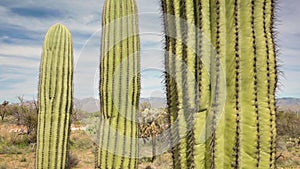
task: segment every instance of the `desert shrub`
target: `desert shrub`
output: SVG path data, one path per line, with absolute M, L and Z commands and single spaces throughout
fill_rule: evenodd
M 0 106 L 0 115 L 2 122 L 6 116 L 9 115 L 9 111 L 7 109 L 9 102 L 7 101 L 3 101 L 3 102 Z
M 22 162 L 26 162 L 28 160 L 24 157 L 19 161 Z
M 70 153 L 68 155 L 68 160 L 67 167 L 65 168 L 69 169 L 73 168 L 78 165 L 79 161 L 78 156 L 76 154 Z
M 22 154 L 22 150 L 18 147 L 14 145 L 10 145 L 2 144 L 0 146 L 0 154 Z
M 38 122 L 38 109 L 37 104 L 35 101 L 31 102 L 25 102 L 22 97 L 18 97 L 20 101 L 20 103 L 9 105 L 8 111 L 14 118 L 15 124 L 19 125 L 20 126 L 25 126 L 26 128 L 26 132 L 27 136 L 26 136 L 28 144 L 30 143 L 34 143 L 36 142 L 36 138 Z
M 291 138 L 299 138 L 300 136 L 300 119 L 299 114 L 298 114 L 294 112 L 287 112 L 279 111 L 277 117 L 277 134 L 280 136 L 287 136 Z
M 8 169 L 7 165 L 5 164 L 0 164 L 0 169 Z
M 299 166 L 299 159 L 295 158 L 300 153 L 296 151 L 299 147 L 300 143 L 300 119 L 299 115 L 295 112 L 289 111 L 285 112 L 283 111 L 279 111 L 277 115 L 277 143 L 276 145 L 277 149 L 276 160 L 277 166 L 282 167 L 290 167 Z
M 96 139 L 97 135 L 97 131 L 99 127 L 99 123 L 94 123 L 96 124 L 92 124 L 87 127 L 86 131 L 85 131 L 90 138 Z
M 15 132 L 11 132 L 5 129 L 1 129 L 3 130 L 0 130 L 0 146 L 3 146 L 7 147 L 8 148 L 12 146 L 16 146 L 20 148 L 24 147 L 28 145 L 28 136 L 26 134 L 22 134 Z M 1 147 L 0 154 L 2 149 L 2 151 L 5 150 L 6 152 L 6 148 L 4 149 Z
M 73 149 L 80 150 L 84 150 L 89 149 L 93 147 L 93 142 L 91 141 L 89 136 L 83 131 L 76 131 L 71 135 L 70 140 L 70 148 Z
M 151 104 L 149 102 L 145 101 L 145 102 L 140 103 L 140 108 L 139 106 L 140 112 L 142 112 L 146 109 L 150 109 L 151 108 Z
M 168 115 L 164 109 L 151 109 L 147 108 L 139 114 L 139 120 L 138 118 L 139 124 L 139 137 L 140 137 L 147 140 L 149 139 L 151 140 L 152 148 L 152 158 L 145 158 L 141 160 L 148 161 L 150 160 L 152 163 L 155 159 L 157 154 L 156 153 L 156 137 L 164 131 L 169 127 L 168 120 L 169 115 Z

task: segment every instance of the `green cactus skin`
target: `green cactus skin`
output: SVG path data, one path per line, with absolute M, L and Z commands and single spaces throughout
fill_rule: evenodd
M 168 106 L 168 110 L 171 116 L 170 122 L 173 129 L 171 133 L 172 143 L 180 143 L 172 148 L 174 168 L 275 168 L 276 111 L 275 102 L 275 95 L 277 80 L 276 54 L 273 33 L 274 1 L 270 0 L 193 0 L 161 0 L 162 8 L 164 15 L 166 46 L 165 64 L 166 68 L 166 82 Z M 192 24 L 187 26 L 180 22 L 178 18 Z M 196 141 L 204 135 L 206 142 Z M 193 83 L 189 78 L 190 73 L 195 78 Z M 209 41 L 213 47 L 212 51 L 208 45 Z M 193 23 L 199 31 L 195 32 Z M 205 35 L 209 40 L 203 41 Z M 172 14 L 176 17 L 166 17 Z M 192 130 L 185 131 L 191 126 Z M 206 64 L 208 60 L 210 64 Z
M 172 127 L 171 136 L 172 144 L 175 145 L 172 149 L 173 157 L 173 168 L 191 168 L 204 166 L 206 158 L 205 132 L 206 120 L 210 103 L 210 95 L 209 87 L 210 83 L 209 76 L 209 68 L 210 44 L 204 36 L 210 37 L 211 32 L 210 28 L 209 15 L 203 15 L 209 13 L 209 0 L 196 1 L 188 0 L 184 1 L 162 0 L 162 8 L 164 12 L 164 19 L 166 36 L 165 55 L 165 70 L 166 68 L 165 78 L 166 82 L 168 111 L 171 115 L 170 123 Z
M 137 136 L 138 138 L 137 118 L 140 90 L 140 58 L 139 54 L 140 48 L 140 42 L 138 32 L 138 22 L 136 1 L 132 0 L 106 0 L 103 8 L 102 35 L 102 39 L 100 71 L 100 111 L 101 115 L 99 133 L 98 137 L 99 141 L 96 156 L 96 168 L 137 168 L 138 147 Z
M 69 134 L 70 136 L 70 118 L 72 107 L 73 83 L 73 51 L 71 34 L 67 28 L 60 24 L 56 24 L 49 29 L 45 37 L 40 68 L 39 94 L 38 101 L 39 110 L 38 119 L 37 149 L 36 154 L 36 169 L 66 168 L 67 161 Z

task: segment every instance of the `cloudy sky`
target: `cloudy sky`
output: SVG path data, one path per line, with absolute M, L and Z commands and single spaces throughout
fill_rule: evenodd
M 75 89 L 74 94 L 76 98 L 98 97 L 98 67 L 100 59 L 100 50 L 101 20 L 102 8 L 104 0 L 91 1 L 75 0 L 64 0 L 58 1 L 46 0 L 42 1 L 34 0 L 26 0 L 22 1 L 12 0 L 0 0 L 0 103 L 4 100 L 16 101 L 16 97 L 23 95 L 25 99 L 31 99 L 37 95 L 37 88 L 39 72 L 39 66 L 44 36 L 50 26 L 58 22 L 66 25 L 72 33 L 73 37 L 75 63 L 74 86 Z M 162 84 L 163 58 L 162 41 L 163 41 L 161 17 L 159 11 L 160 7 L 159 0 L 137 0 L 139 12 L 139 20 L 141 43 L 142 97 L 159 96 L 164 96 L 163 84 Z M 277 17 L 278 43 L 280 51 L 279 57 L 281 66 L 280 70 L 284 73 L 280 78 L 280 88 L 278 92 L 278 97 L 300 97 L 300 19 L 299 0 L 282 0 L 279 4 L 279 9 L 277 13 Z

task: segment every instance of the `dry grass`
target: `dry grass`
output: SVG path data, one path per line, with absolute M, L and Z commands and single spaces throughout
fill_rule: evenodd
M 21 138 L 15 138 L 14 133 L 9 133 L 9 129 L 13 126 L 5 125 L 7 126 L 0 125 L 0 138 L 5 138 L 5 141 L 2 139 L 0 146 L 6 146 L 6 151 L 0 154 L 0 169 L 35 169 L 35 147 L 27 146 L 18 146 L 7 143 L 13 140 L 17 140 Z M 72 131 L 70 138 L 70 148 L 71 156 L 78 160 L 78 164 L 72 168 L 77 169 L 94 169 L 94 152 L 93 154 L 94 148 L 93 141 L 89 137 L 84 131 Z M 172 163 L 170 154 L 164 154 L 157 157 L 155 161 L 152 164 L 149 159 L 142 159 L 139 165 L 139 169 L 150 169 L 148 168 L 157 169 L 163 168 L 165 169 L 169 169 Z
M 35 160 L 35 147 L 27 144 L 27 135 L 22 134 L 16 132 L 12 132 L 12 130 L 15 130 L 19 128 L 23 128 L 12 124 L 7 123 L 3 123 L 0 127 L 0 169 L 30 169 L 34 168 Z
M 13 124 L 8 123 L 10 122 L 0 123 L 0 169 L 35 169 L 35 146 L 26 144 L 23 142 L 26 140 L 25 135 L 19 135 L 18 133 L 8 132 L 12 129 L 18 128 Z M 76 165 L 72 168 L 76 169 L 94 169 L 94 147 L 93 142 L 87 134 L 83 131 L 77 130 L 79 131 L 72 131 L 70 139 L 70 151 L 71 155 Z M 279 169 L 300 169 L 300 146 L 298 141 L 291 141 L 289 137 L 278 137 L 279 149 L 278 147 L 277 152 L 282 155 L 278 158 L 277 165 Z M 140 160 L 138 168 L 141 169 L 171 169 L 172 163 L 171 153 L 166 153 L 158 156 L 156 158 L 152 163 L 150 158 L 145 158 Z
M 156 158 L 153 162 L 149 162 L 151 161 L 149 157 L 147 162 L 147 159 L 143 159 L 139 160 L 141 161 L 138 167 L 140 169 L 171 169 L 172 167 L 172 158 L 170 153 L 167 153 L 160 155 L 156 157 Z
M 35 169 L 35 146 L 23 144 L 22 141 L 24 136 L 17 133 L 13 133 L 9 132 L 11 128 L 16 128 L 16 126 L 8 124 L 2 124 L 0 127 L 0 169 Z M 94 169 L 94 164 L 93 143 L 85 133 L 84 131 L 75 131 L 71 133 L 70 142 L 70 153 L 72 157 L 75 161 L 78 160 L 78 164 L 72 168 L 83 169 Z
M 0 154 L 0 166 L 4 167 L 2 168 L 6 167 L 6 169 L 32 169 L 34 168 L 35 160 L 35 153 L 33 152 L 30 153 L 26 152 L 27 153 L 17 154 Z

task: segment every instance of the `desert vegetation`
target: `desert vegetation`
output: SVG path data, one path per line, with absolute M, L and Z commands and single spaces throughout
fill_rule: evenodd
M 11 103 L 7 105 L 7 117 L 0 121 L 0 169 L 30 169 L 35 167 L 36 135 L 35 133 L 37 128 L 37 111 L 33 101 L 23 101 L 23 104 L 19 103 Z M 279 111 L 277 117 L 277 145 L 276 164 L 278 168 L 300 168 L 300 117 L 295 112 Z M 79 169 L 94 169 L 95 143 L 89 132 L 88 128 L 82 128 L 88 125 L 92 121 L 97 121 L 100 112 L 90 113 L 85 112 L 76 110 L 77 117 L 70 117 L 78 120 L 72 123 L 70 138 L 69 165 L 70 168 Z M 152 108 L 148 102 L 144 104 L 145 109 L 139 113 L 141 122 L 139 126 L 139 137 L 144 139 L 155 147 L 155 143 L 152 142 L 152 138 L 157 134 L 162 132 L 168 128 L 168 115 L 165 108 Z M 162 154 L 155 154 L 154 150 L 154 158 L 142 158 L 138 160 L 138 169 L 149 169 L 172 168 L 172 154 L 170 150 Z M 28 133 L 29 126 L 35 126 L 31 133 Z M 31 114 L 34 118 L 33 118 L 25 114 Z M 27 126 L 28 122 L 31 124 Z
M 199 168 L 276 168 L 276 160 L 280 161 L 286 157 L 284 146 L 275 141 L 280 138 L 288 151 L 291 144 L 296 150 L 299 145 L 298 126 L 298 118 L 292 113 L 279 112 L 277 121 L 275 95 L 277 83 L 277 73 L 276 50 L 273 36 L 274 0 L 261 1 L 221 0 L 207 1 L 161 0 L 162 14 L 164 23 L 165 47 L 165 77 L 167 108 L 155 109 L 143 103 L 139 112 L 140 84 L 140 42 L 138 28 L 138 10 L 134 0 L 126 1 L 106 0 L 103 9 L 100 72 L 99 77 L 100 113 L 82 116 L 82 125 L 79 115 L 73 110 L 73 49 L 71 33 L 64 25 L 57 24 L 50 27 L 45 37 L 40 68 L 38 101 L 28 104 L 20 97 L 20 104 L 12 106 L 7 102 L 2 102 L 0 115 L 4 125 L 16 125 L 19 129 L 11 129 L 3 139 L 4 154 L 12 154 L 4 148 L 19 146 L 24 148 L 32 144 L 32 149 L 24 149 L 28 153 L 35 152 L 35 160 L 27 165 L 34 165 L 37 169 L 46 168 L 75 168 L 80 166 L 80 157 L 94 156 L 92 163 L 89 157 L 83 168 L 132 168 L 176 168 L 180 169 Z M 142 157 L 139 140 L 150 141 L 151 147 L 151 158 Z M 167 142 L 168 152 L 157 153 L 157 137 L 163 133 L 167 134 L 163 137 Z M 84 126 L 85 117 L 97 124 L 91 126 Z M 20 162 L 26 162 L 29 156 L 23 156 Z M 159 160 L 164 162 L 164 166 L 154 163 Z M 150 165 L 143 166 L 150 159 Z M 276 129 L 276 120 L 280 129 Z M 286 164 L 282 162 L 278 166 Z M 83 152 L 87 155 L 78 154 Z

